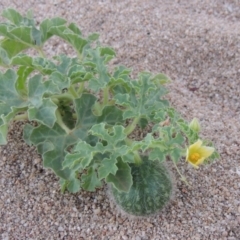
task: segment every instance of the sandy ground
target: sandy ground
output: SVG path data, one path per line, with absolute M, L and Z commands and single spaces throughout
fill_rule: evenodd
M 240 239 L 240 158 L 239 154 L 240 146 L 240 0 L 234 0 L 161 0 L 130 0 L 115 1 L 108 0 L 96 1 L 92 0 L 70 1 L 52 0 L 26 1 L 22 0 L 14 1 L 0 0 L 0 12 L 7 7 L 13 7 L 24 13 L 31 8 L 37 20 L 41 21 L 46 17 L 60 16 L 78 24 L 84 33 L 99 32 L 102 44 L 113 46 L 118 54 L 114 64 L 123 64 L 133 69 L 134 74 L 140 71 L 163 72 L 171 76 L 172 82 L 169 86 L 170 93 L 168 97 L 173 106 L 177 108 L 188 121 L 197 116 L 202 124 L 202 136 L 214 141 L 221 156 L 220 160 L 197 171 L 182 162 L 179 167 L 189 180 L 192 188 L 186 187 L 176 175 L 177 182 L 175 198 L 165 210 L 153 217 L 135 219 L 120 213 L 107 195 L 106 187 L 93 193 L 81 192 L 77 194 L 60 194 L 57 178 L 48 170 L 43 169 L 41 161 L 34 148 L 30 148 L 21 139 L 22 124 L 12 125 L 8 145 L 0 148 L 0 239 L 134 239 L 138 240 L 145 239 L 218 240 L 222 239 L 235 240 Z M 56 53 L 69 51 L 67 45 L 57 46 L 57 39 L 55 44 L 49 47 L 47 51 Z

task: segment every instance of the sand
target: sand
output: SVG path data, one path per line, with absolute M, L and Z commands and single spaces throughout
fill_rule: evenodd
M 198 118 L 202 127 L 202 137 L 213 141 L 220 154 L 220 159 L 212 164 L 196 170 L 189 166 L 182 160 L 179 167 L 191 184 L 191 188 L 182 183 L 175 171 L 176 184 L 175 197 L 163 211 L 152 217 L 144 218 L 133 218 L 117 210 L 115 205 L 108 196 L 106 186 L 93 193 L 82 192 L 75 194 L 60 194 L 58 180 L 50 170 L 43 169 L 41 160 L 35 149 L 26 145 L 22 139 L 22 124 L 13 124 L 10 129 L 8 145 L 0 147 L 0 239 L 102 239 L 125 239 L 198 240 L 235 240 L 240 239 L 240 154 L 240 83 L 240 0 L 198 0 L 154 1 L 135 0 L 127 1 L 101 0 L 62 1 L 64 0 L 40 1 L 13 1 L 1 0 L 0 11 L 10 6 L 24 13 L 32 8 L 35 17 L 39 22 L 48 17 L 60 16 L 80 26 L 84 35 L 93 32 L 99 32 L 102 44 L 111 46 L 117 51 L 117 57 L 113 64 L 122 64 L 133 69 L 133 75 L 145 70 L 155 73 L 162 72 L 167 74 L 172 80 L 168 87 L 170 92 L 168 98 L 172 105 L 189 121 L 194 117 Z M 72 52 L 66 44 L 61 44 L 54 38 L 46 49 L 49 53 Z

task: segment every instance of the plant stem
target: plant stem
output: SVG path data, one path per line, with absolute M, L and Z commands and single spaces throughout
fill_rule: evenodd
M 79 96 L 81 95 L 84 89 L 84 82 L 81 82 L 79 85 L 78 91 L 77 92 Z
M 190 187 L 191 187 L 191 186 L 186 179 L 187 178 L 183 176 L 177 166 L 175 162 L 176 161 L 172 161 L 174 165 L 174 166 L 176 169 L 181 178 L 181 179 L 184 183 Z
M 125 132 L 127 135 L 128 135 L 133 132 L 136 126 L 139 121 L 140 117 L 136 117 L 129 126 L 126 127 Z
M 125 142 L 127 146 L 132 146 L 132 142 L 134 142 L 132 140 L 126 137 Z
M 46 56 L 42 49 L 43 48 L 37 48 L 38 51 L 40 56 L 43 58 L 46 58 Z
M 63 130 L 64 129 L 67 134 L 69 134 L 71 131 L 65 124 L 62 119 L 62 117 L 58 108 L 56 111 L 56 116 L 57 120 L 56 121 L 60 126 Z
M 105 87 L 103 91 L 103 104 L 105 107 L 108 103 L 109 99 L 109 88 L 107 87 Z
M 78 98 L 78 95 L 74 87 L 72 86 L 74 85 L 71 85 L 68 90 L 69 92 L 74 98 Z
M 28 119 L 28 115 L 26 111 L 25 113 L 18 115 L 17 114 L 14 118 L 14 120 L 18 121 L 21 120 L 19 121 L 23 120 L 27 120 Z
M 55 99 L 62 100 L 73 101 L 73 96 L 70 94 L 66 92 L 66 93 L 58 95 L 52 95 L 52 98 Z
M 136 165 L 140 165 L 142 162 L 142 160 L 138 152 L 139 151 L 135 151 L 133 152 L 134 156 L 134 160 Z

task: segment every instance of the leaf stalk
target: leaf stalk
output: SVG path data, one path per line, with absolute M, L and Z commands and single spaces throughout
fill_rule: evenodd
M 56 116 L 57 120 L 56 121 L 63 130 L 66 130 L 64 131 L 68 134 L 70 134 L 71 130 L 66 126 L 62 119 L 62 117 L 58 108 L 56 111 Z
M 127 135 L 128 135 L 133 132 L 136 127 L 136 126 L 139 121 L 140 117 L 136 117 L 129 126 L 126 127 L 125 132 Z

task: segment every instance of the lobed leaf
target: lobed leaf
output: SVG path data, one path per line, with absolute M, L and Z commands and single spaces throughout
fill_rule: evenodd
M 93 191 L 97 188 L 102 186 L 102 185 L 99 179 L 98 178 L 96 173 L 94 169 L 92 167 L 88 169 L 87 174 L 83 174 L 81 178 L 82 182 L 83 182 L 82 185 L 83 189 L 89 191 Z
M 105 64 L 106 58 L 106 57 L 104 54 L 102 57 L 101 52 L 101 48 L 98 48 L 94 49 L 89 49 L 87 50 L 88 56 L 87 60 L 83 63 L 88 66 L 89 62 L 94 68 L 97 74 L 98 75 L 90 79 L 89 84 L 89 88 L 95 92 L 96 92 L 103 88 L 107 85 L 110 80 L 108 72 Z
M 57 108 L 58 108 L 56 104 L 53 103 L 51 99 L 45 98 L 44 98 L 41 103 L 41 104 L 35 107 L 29 107 L 28 112 L 28 117 L 30 121 L 34 121 L 35 120 L 42 124 L 43 124 L 51 128 L 53 127 L 56 121 L 56 117 L 55 113 Z
M 119 158 L 117 163 L 116 165 L 118 169 L 115 175 L 111 174 L 108 175 L 106 179 L 106 182 L 110 183 L 119 191 L 125 192 L 129 192 L 130 189 L 133 183 L 132 179 L 131 170 L 130 166 Z
M 128 94 L 127 92 L 121 93 L 117 93 L 114 97 L 116 103 L 124 107 L 126 107 L 126 111 L 124 112 L 123 119 L 134 118 L 138 117 L 146 119 L 146 121 L 151 120 L 156 121 L 154 120 L 159 119 L 159 109 L 165 109 L 168 105 L 168 101 L 160 99 L 166 92 L 165 88 L 161 87 L 160 89 L 154 82 L 153 83 L 151 74 L 147 73 L 141 73 L 138 81 L 132 81 L 132 89 Z M 157 117 L 154 115 L 157 114 Z
M 3 75 L 0 71 L 0 103 L 2 103 L 2 106 L 0 110 L 0 115 L 4 114 L 5 115 L 6 115 L 13 111 L 12 108 L 22 108 L 27 106 L 28 104 L 27 100 L 26 100 L 20 96 L 16 89 L 15 84 L 16 86 L 17 77 L 16 73 L 12 70 L 8 69 Z
M 45 125 L 41 125 L 32 129 L 28 127 L 28 133 L 25 130 L 26 135 L 30 134 L 30 136 L 25 136 L 25 138 L 29 139 L 28 141 L 38 147 L 38 151 L 42 154 L 44 167 L 50 168 L 60 177 L 64 179 L 70 179 L 73 173 L 69 168 L 62 168 L 62 163 L 66 154 L 66 148 L 74 144 L 79 140 L 74 134 L 67 134 L 57 123 L 51 128 Z
M 117 159 L 113 156 L 110 158 L 106 158 L 102 160 L 101 165 L 98 170 L 98 175 L 100 180 L 107 177 L 110 173 L 111 174 L 115 175 L 118 169 L 117 165 L 116 167 Z

